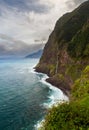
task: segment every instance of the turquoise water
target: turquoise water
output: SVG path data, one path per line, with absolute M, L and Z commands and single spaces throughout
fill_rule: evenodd
M 57 94 L 57 90 L 51 88 L 51 85 L 45 83 L 44 79 L 46 75 L 42 74 L 34 73 L 32 67 L 38 63 L 38 59 L 30 59 L 28 60 L 0 60 L 0 130 L 33 130 L 37 129 L 36 126 L 37 122 L 43 118 L 46 113 L 48 108 L 55 100 L 60 98 L 61 99 L 66 98 L 60 90 Z M 58 93 L 58 97 L 57 95 Z

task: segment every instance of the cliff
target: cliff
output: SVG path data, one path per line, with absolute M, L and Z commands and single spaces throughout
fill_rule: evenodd
M 57 22 L 53 31 L 49 37 L 47 44 L 45 46 L 42 57 L 41 58 L 38 65 L 36 67 L 36 71 L 41 72 L 48 74 L 50 78 L 48 79 L 47 80 L 47 81 L 63 90 L 67 95 L 71 89 L 71 87 L 75 81 L 76 79 L 80 77 L 81 73 L 85 67 L 89 64 L 89 1 L 87 1 L 80 5 L 78 8 L 73 11 L 62 16 Z

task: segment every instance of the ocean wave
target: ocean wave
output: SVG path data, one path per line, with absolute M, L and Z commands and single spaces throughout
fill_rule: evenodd
M 49 78 L 46 74 L 42 73 L 39 73 L 34 70 L 36 69 L 32 69 L 31 72 L 36 74 L 38 76 L 39 80 L 39 82 L 41 82 L 46 85 L 50 88 L 51 92 L 50 96 L 48 97 L 49 101 L 42 104 L 44 108 L 45 107 L 47 109 L 51 108 L 53 106 L 58 104 L 59 103 L 65 102 L 69 101 L 69 98 L 58 88 L 52 85 L 45 80 L 48 78 Z M 35 130 L 39 130 L 37 129 L 40 128 L 42 124 L 42 123 L 44 120 L 43 118 L 40 122 L 39 120 L 35 126 Z
M 52 106 L 65 101 L 69 101 L 68 97 L 59 89 L 47 82 L 46 83 L 46 79 L 49 77 L 46 75 L 45 75 L 40 82 L 41 82 L 47 85 L 48 87 L 49 85 L 49 87 L 52 91 L 50 96 L 49 97 L 49 98 L 51 101 L 47 103 L 43 103 L 44 107 L 49 108 L 53 107 Z

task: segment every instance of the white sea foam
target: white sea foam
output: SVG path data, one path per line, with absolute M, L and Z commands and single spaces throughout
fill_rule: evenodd
M 37 130 L 42 127 L 42 123 L 46 120 L 43 119 L 42 120 L 37 122 L 38 123 L 34 126 L 35 128 L 35 130 Z
M 47 108 L 47 104 L 49 109 L 49 107 L 53 107 L 51 106 L 61 102 L 68 101 L 69 101 L 69 98 L 58 88 L 54 86 L 47 82 L 46 83 L 46 79 L 49 77 L 45 74 L 44 75 L 40 82 L 41 82 L 49 86 L 49 87 L 52 91 L 51 95 L 48 97 L 52 100 L 51 101 L 50 103 L 44 103 L 44 104 Z
M 47 82 L 46 81 L 47 78 L 49 78 L 46 74 L 35 72 L 34 68 L 31 72 L 34 73 L 36 73 L 38 75 L 39 79 L 39 81 L 48 86 L 49 86 L 49 87 L 52 91 L 50 97 L 49 95 L 50 102 L 43 103 L 42 105 L 46 108 L 47 108 L 47 109 L 52 107 L 53 105 L 57 105 L 59 103 L 65 102 L 69 101 L 69 98 L 58 88 L 54 86 Z M 35 130 L 39 130 L 37 129 L 40 128 L 42 124 L 42 123 L 44 120 L 40 121 L 39 120 L 35 126 Z

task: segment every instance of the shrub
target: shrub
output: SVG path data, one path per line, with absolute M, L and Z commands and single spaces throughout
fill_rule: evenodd
M 48 115 L 46 117 L 42 127 L 41 130 L 88 130 L 89 128 L 89 109 L 87 108 L 83 105 L 78 105 L 78 103 L 71 102 L 69 103 L 64 103 L 60 105 L 56 106 L 55 106 L 51 109 L 49 111 Z

